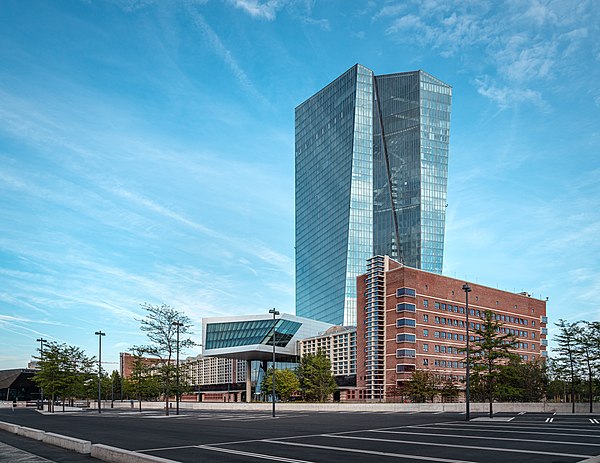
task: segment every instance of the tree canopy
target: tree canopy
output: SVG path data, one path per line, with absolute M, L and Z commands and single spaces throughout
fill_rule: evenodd
M 298 367 L 297 372 L 300 383 L 301 393 L 304 400 L 313 401 L 324 402 L 331 394 L 337 390 L 337 385 L 331 371 L 331 364 L 330 359 L 320 350 L 317 354 L 308 354 L 302 357 Z

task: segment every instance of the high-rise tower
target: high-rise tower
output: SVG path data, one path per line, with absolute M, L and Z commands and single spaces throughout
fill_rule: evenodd
M 422 71 L 375 76 L 372 71 L 361 65 L 356 65 L 296 108 L 296 315 L 337 324 L 352 325 L 356 323 L 356 276 L 365 273 L 367 259 L 376 254 L 387 255 L 409 266 L 438 273 L 442 272 L 451 94 L 451 87 Z

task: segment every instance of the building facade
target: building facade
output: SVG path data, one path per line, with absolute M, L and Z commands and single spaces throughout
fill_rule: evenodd
M 356 330 L 354 327 L 351 328 L 339 326 L 334 326 L 321 335 L 308 338 L 298 341 L 298 349 L 301 358 L 308 354 L 315 354 L 321 352 L 328 357 L 331 363 L 332 374 L 335 376 L 351 376 L 356 375 L 356 351 L 357 347 Z
M 416 369 L 431 370 L 439 380 L 452 380 L 461 388 L 465 377 L 464 349 L 466 345 L 466 311 L 464 281 L 404 266 L 386 256 L 376 256 L 368 260 L 367 273 L 356 278 L 359 307 L 357 329 L 357 386 L 361 399 L 377 401 L 388 399 L 391 393 L 411 378 Z M 471 291 L 469 295 L 469 322 L 470 340 L 474 341 L 473 332 L 480 327 L 483 313 L 487 310 L 492 312 L 496 320 L 500 322 L 502 332 L 514 335 L 518 343 L 514 350 L 525 362 L 546 358 L 547 332 L 546 301 L 534 298 L 526 293 L 512 293 L 468 282 Z
M 296 196 L 296 314 L 337 325 L 356 325 L 356 277 L 366 271 L 365 262 L 375 253 L 387 254 L 407 265 L 438 273 L 442 272 L 451 95 L 451 87 L 422 71 L 375 76 L 371 70 L 361 65 L 356 65 L 295 109 Z

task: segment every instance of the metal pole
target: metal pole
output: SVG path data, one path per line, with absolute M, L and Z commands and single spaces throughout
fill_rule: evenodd
M 468 284 L 465 283 L 462 288 L 465 292 L 466 304 L 466 345 L 466 388 L 465 392 L 466 406 L 466 421 L 470 421 L 470 363 L 469 322 L 469 316 L 468 295 L 471 290 Z
M 99 337 L 99 348 L 98 369 L 98 412 L 101 413 L 101 342 L 102 336 L 106 336 L 105 335 L 102 331 L 98 331 L 94 333 Z
M 179 399 L 180 401 L 179 394 L 180 385 L 179 366 L 179 338 L 180 328 L 184 324 L 180 322 L 173 322 L 172 325 L 176 326 L 176 415 L 179 415 Z
M 276 393 L 276 381 L 275 377 L 276 363 L 276 352 L 275 348 L 276 344 L 276 316 L 280 314 L 275 308 L 269 310 L 269 313 L 273 314 L 273 330 L 272 343 L 273 347 L 272 354 L 272 361 L 273 365 L 272 372 L 272 416 L 275 417 L 276 415 L 276 407 L 275 403 Z
M 40 363 L 43 359 L 43 348 L 44 342 L 48 341 L 42 338 L 39 338 L 35 341 L 40 342 Z M 41 410 L 43 410 L 44 402 L 44 394 L 43 389 L 40 385 L 41 405 Z

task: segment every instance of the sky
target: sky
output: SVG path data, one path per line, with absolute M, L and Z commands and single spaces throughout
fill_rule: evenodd
M 407 0 L 403 1 L 295 0 L 93 0 L 2 0 L 0 6 L 0 369 L 25 367 L 38 348 L 37 338 L 79 346 L 90 355 L 97 355 L 99 329 L 106 333 L 101 350 L 106 369 L 118 369 L 118 353 L 147 341 L 139 329 L 143 303 L 169 305 L 191 317 L 198 343 L 202 317 L 265 313 L 271 308 L 294 314 L 294 108 L 357 62 L 380 74 L 422 69 L 453 86 L 444 275 L 510 291 L 526 291 L 548 301 L 549 322 L 600 319 L 600 2 L 593 0 Z M 184 354 L 196 355 L 199 347 Z

